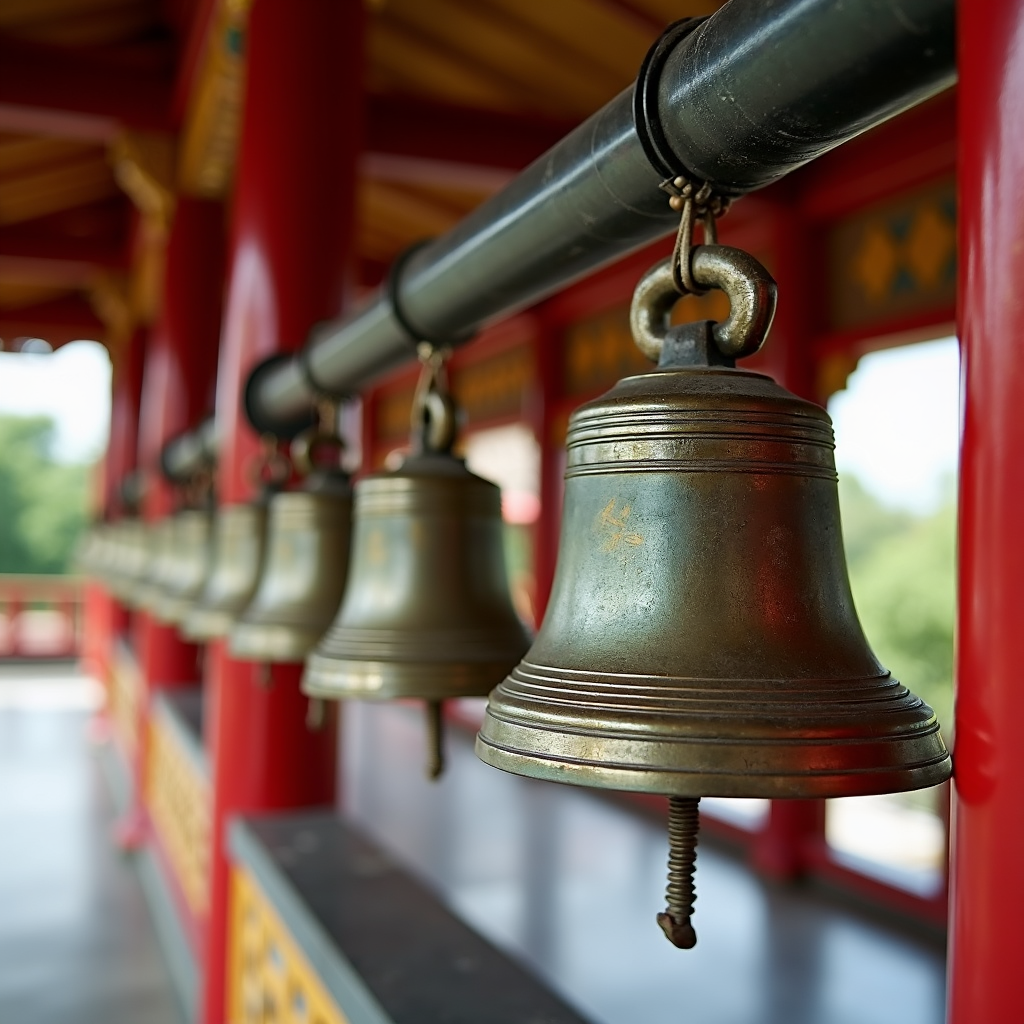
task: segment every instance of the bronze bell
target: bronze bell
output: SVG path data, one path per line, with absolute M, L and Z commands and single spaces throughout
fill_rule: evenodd
M 140 607 L 140 594 L 144 593 L 149 575 L 156 557 L 157 524 L 138 518 L 134 542 L 134 551 L 129 582 L 124 586 L 123 600 L 127 607 L 134 609 Z
M 153 613 L 174 573 L 176 553 L 176 515 L 171 515 L 147 524 L 149 549 L 150 555 L 144 576 L 133 590 L 132 599 L 136 608 Z
M 82 534 L 75 548 L 73 559 L 73 570 L 91 579 L 98 579 L 99 566 L 102 560 L 102 553 L 104 541 L 104 532 L 106 525 L 103 521 L 96 521 L 86 530 Z
M 935 785 L 950 777 L 951 764 L 933 711 L 882 668 L 866 642 L 854 608 L 842 544 L 831 422 L 823 408 L 798 398 L 762 374 L 735 368 L 734 359 L 758 350 L 774 311 L 774 283 L 757 261 L 740 251 L 709 244 L 694 250 L 692 274 L 701 286 L 724 288 L 732 303 L 728 321 L 667 328 L 668 314 L 678 297 L 669 260 L 652 269 L 638 285 L 630 321 L 638 344 L 659 366 L 620 381 L 610 392 L 573 412 L 568 429 L 563 520 L 555 580 L 543 626 L 525 658 L 491 695 L 476 749 L 482 761 L 514 773 L 560 782 L 669 795 L 671 848 L 668 910 L 658 920 L 674 944 L 688 948 L 697 940 L 690 923 L 699 796 L 818 798 L 900 791 Z
M 128 541 L 126 520 L 119 519 L 105 525 L 103 533 L 102 552 L 99 562 L 99 575 L 106 588 L 116 597 L 120 597 L 124 573 L 124 565 L 127 555 Z
M 211 514 L 208 510 L 186 509 L 175 514 L 168 560 L 161 581 L 160 595 L 150 607 L 157 619 L 167 624 L 180 625 L 202 592 L 211 567 Z
M 520 658 L 529 644 L 528 636 L 512 605 L 505 568 L 499 487 L 471 473 L 450 451 L 455 435 L 455 412 L 441 378 L 439 360 L 425 370 L 414 404 L 414 451 L 397 470 L 365 477 L 355 485 L 353 554 L 344 600 L 333 624 L 307 660 L 302 691 L 314 697 L 377 699 L 413 698 L 427 702 L 430 733 L 429 776 L 436 777 L 442 769 L 441 702 L 449 698 L 485 695 Z
M 205 641 L 227 635 L 237 618 L 245 611 L 256 591 L 262 563 L 267 515 L 266 501 L 221 506 L 217 513 L 214 530 L 214 555 L 213 566 L 201 594 L 184 619 L 182 631 L 190 640 Z
M 147 569 L 146 525 L 142 520 L 133 516 L 117 521 L 118 539 L 115 560 L 115 571 L 110 583 L 110 587 L 115 596 L 124 603 L 130 603 L 132 593 L 144 577 Z
M 116 597 L 120 592 L 127 544 L 125 520 L 119 519 L 106 524 L 103 530 L 101 552 L 98 563 L 98 574 L 105 587 Z
M 268 505 L 264 559 L 254 597 L 229 632 L 229 649 L 234 658 L 264 662 L 301 662 L 327 628 L 337 610 L 343 594 L 349 553 L 352 493 L 349 478 L 340 468 L 341 444 L 332 424 L 322 422 L 319 430 L 298 436 L 292 450 L 297 470 L 308 477 L 300 490 L 275 494 Z M 337 454 L 337 466 L 317 470 L 310 453 L 322 446 Z

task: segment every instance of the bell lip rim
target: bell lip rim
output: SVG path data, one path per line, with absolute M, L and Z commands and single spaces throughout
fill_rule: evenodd
M 235 621 L 227 634 L 228 652 L 232 659 L 242 661 L 284 663 L 302 663 L 316 644 L 321 634 L 306 630 L 305 635 L 313 638 L 306 644 L 296 641 L 293 627 L 281 624 L 252 622 L 240 618 Z M 265 635 L 268 630 L 274 631 L 270 639 L 262 642 L 252 643 L 254 639 Z M 238 650 L 239 636 L 242 643 L 251 643 L 250 649 Z
M 590 788 L 667 796 L 784 799 L 826 799 L 913 791 L 934 787 L 951 779 L 953 774 L 952 754 L 943 744 L 943 753 L 930 760 L 903 768 L 870 769 L 795 774 L 685 771 L 670 768 L 608 767 L 586 762 L 519 752 L 500 746 L 484 736 L 482 730 L 475 737 L 474 752 L 484 764 L 517 776 Z M 548 770 L 522 771 L 523 766 L 534 766 Z M 675 786 L 659 785 L 667 779 L 674 779 Z M 861 780 L 867 785 L 851 786 L 850 780 Z M 891 780 L 893 784 L 884 784 L 883 779 Z
M 193 607 L 180 624 L 180 630 L 187 639 L 203 642 L 222 638 L 230 633 L 242 611 L 232 614 L 228 611 L 208 606 L 197 605 Z
M 509 658 L 492 661 L 446 661 L 400 660 L 337 658 L 314 650 L 308 655 L 300 686 L 301 691 L 308 696 L 329 699 L 385 700 L 408 699 L 440 700 L 467 697 L 486 697 L 508 672 Z M 442 691 L 431 686 L 438 679 L 449 680 L 461 670 L 470 669 L 469 678 L 464 687 L 457 689 L 449 687 Z M 386 685 L 368 686 L 364 681 L 385 672 L 391 676 Z M 411 682 L 426 678 L 427 682 L 420 693 L 407 688 L 399 692 L 397 688 L 408 687 Z M 342 687 L 338 685 L 340 679 L 350 683 Z M 477 682 L 478 677 L 484 677 L 486 681 Z

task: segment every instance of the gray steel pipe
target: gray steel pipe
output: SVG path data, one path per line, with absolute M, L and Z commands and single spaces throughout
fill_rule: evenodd
M 955 80 L 954 0 L 733 0 L 673 45 L 647 91 L 649 116 L 673 165 L 725 195 L 738 196 L 764 186 L 840 144 L 950 86 Z M 553 294 L 571 282 L 672 231 L 676 220 L 659 185 L 663 177 L 648 157 L 634 122 L 634 89 L 628 89 L 600 110 L 442 237 L 414 253 L 403 268 L 397 291 L 406 318 L 429 337 L 464 338 L 482 325 Z M 381 291 L 349 319 L 316 328 L 300 356 L 266 368 L 251 379 L 245 407 L 261 431 L 297 422 L 308 412 L 314 387 L 332 394 L 353 393 L 414 355 L 414 344 L 394 316 L 386 295 Z

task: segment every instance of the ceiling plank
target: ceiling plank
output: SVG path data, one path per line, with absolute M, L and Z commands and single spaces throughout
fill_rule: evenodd
M 455 64 L 470 68 L 498 83 L 516 98 L 521 109 L 549 110 L 571 116 L 590 113 L 608 97 L 608 89 L 594 86 L 586 77 L 562 66 L 557 54 L 536 45 L 538 40 L 495 18 L 484 8 L 461 7 L 447 0 L 434 0 L 428 5 L 409 0 L 385 8 L 388 23 L 400 26 L 407 33 L 420 39 L 426 49 L 446 53 Z M 429 88 L 430 82 L 424 79 L 422 87 Z
M 0 336 L 8 342 L 18 337 L 41 337 L 55 347 L 75 340 L 88 339 L 104 341 L 107 333 L 106 328 L 96 315 L 88 301 L 79 294 L 70 294 L 9 310 L 0 310 Z
M 0 191 L 0 224 L 13 224 L 117 195 L 118 189 L 106 160 L 89 156 L 84 159 L 65 161 L 23 177 L 4 177 Z
M 657 19 L 637 16 L 616 5 L 610 5 L 601 0 L 560 0 L 556 3 L 523 3 L 519 0 L 487 0 L 490 7 L 508 21 L 516 22 L 545 42 L 545 47 L 568 55 L 581 74 L 599 74 L 609 83 L 609 89 L 623 89 L 635 79 L 646 52 L 664 27 Z
M 391 74 L 398 76 L 420 95 L 437 97 L 467 106 L 491 106 L 507 110 L 522 109 L 523 105 L 516 89 L 503 82 L 488 71 L 463 60 L 461 55 L 435 45 L 404 26 L 378 20 L 369 28 L 368 43 L 370 60 L 386 67 Z

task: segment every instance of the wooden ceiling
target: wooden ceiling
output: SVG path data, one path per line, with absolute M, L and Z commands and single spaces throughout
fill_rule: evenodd
M 206 26 L 232 18 L 244 30 L 246 0 L 0 0 L 0 336 L 12 339 L 14 330 L 39 334 L 58 343 L 86 327 L 101 335 L 94 282 L 130 270 L 137 217 L 114 177 L 111 153 L 123 128 L 177 134 L 180 154 L 178 189 L 216 195 L 229 193 L 240 103 L 239 64 L 205 46 Z M 445 231 L 567 130 L 630 84 L 649 45 L 667 23 L 682 16 L 711 13 L 721 2 L 704 0 L 368 0 L 368 147 L 358 197 L 358 251 L 372 280 L 409 242 Z M 441 168 L 436 159 L 421 159 L 415 129 L 395 144 L 391 130 L 387 146 L 375 145 L 375 125 L 409 103 L 422 105 L 421 134 L 428 135 L 431 123 L 455 126 L 444 138 L 474 134 L 476 121 L 490 125 L 500 154 L 482 167 L 466 145 Z M 214 99 L 197 105 L 196 97 L 205 85 Z

